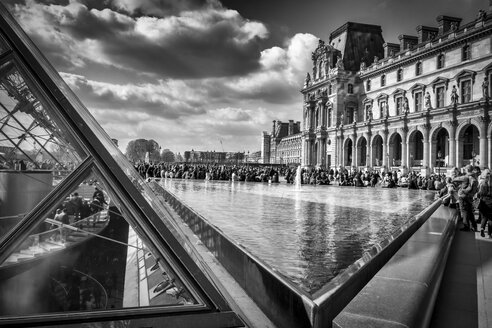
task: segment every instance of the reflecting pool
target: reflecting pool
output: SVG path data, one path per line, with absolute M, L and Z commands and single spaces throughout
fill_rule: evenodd
M 364 252 L 383 240 L 413 216 L 432 203 L 434 196 L 433 192 L 403 189 L 363 188 L 331 186 L 318 186 L 304 185 L 298 190 L 292 185 L 239 182 L 167 179 L 162 182 L 163 186 L 221 230 L 233 240 L 307 291 L 314 292 L 362 256 Z

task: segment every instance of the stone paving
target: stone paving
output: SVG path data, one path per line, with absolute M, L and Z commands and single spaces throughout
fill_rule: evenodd
M 459 327 L 468 328 L 477 327 L 481 328 L 492 327 L 492 239 L 481 237 L 479 233 L 465 232 L 457 230 L 454 239 L 435 306 L 434 312 L 430 327 Z

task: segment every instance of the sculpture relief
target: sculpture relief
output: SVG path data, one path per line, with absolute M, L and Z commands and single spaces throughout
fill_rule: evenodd
M 482 84 L 482 88 L 483 98 L 486 100 L 490 99 L 489 98 L 489 82 L 487 76 L 485 76 Z
M 426 92 L 424 102 L 425 100 L 425 108 L 428 110 L 432 108 L 431 103 L 431 98 L 429 92 Z
M 305 88 L 310 86 L 311 84 L 311 78 L 309 73 L 308 72 L 305 79 L 304 86 Z
M 458 102 L 459 97 L 457 93 L 457 89 L 455 84 L 452 89 L 451 98 L 451 104 L 454 106 L 456 106 Z

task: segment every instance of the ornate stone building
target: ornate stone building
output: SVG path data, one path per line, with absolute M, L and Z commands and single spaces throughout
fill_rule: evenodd
M 304 101 L 302 131 L 302 165 L 308 167 L 321 167 L 374 168 L 379 170 L 398 169 L 403 171 L 416 170 L 426 173 L 456 166 L 460 167 L 470 163 L 484 167 L 492 167 L 492 124 L 490 118 L 491 107 L 492 51 L 492 10 L 480 11 L 474 21 L 463 25 L 459 17 L 437 16 L 437 27 L 417 26 L 417 36 L 399 35 L 399 44 L 385 43 L 379 26 L 353 23 L 349 22 L 331 34 L 329 44 L 321 41 L 312 55 L 313 65 L 312 75 L 308 73 L 302 91 Z
M 262 149 L 261 153 L 262 163 L 281 164 L 301 164 L 301 122 L 295 122 L 291 120 L 287 123 L 275 120 L 273 122 L 272 134 L 268 134 L 265 130 L 263 133 L 262 140 Z

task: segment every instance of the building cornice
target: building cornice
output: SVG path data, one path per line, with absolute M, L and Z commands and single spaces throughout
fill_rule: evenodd
M 387 61 L 394 59 L 394 61 L 390 63 L 375 64 L 376 68 L 372 67 L 374 64 L 370 66 L 364 71 L 360 71 L 360 79 L 368 79 L 378 75 L 384 74 L 404 66 L 408 65 L 426 58 L 434 56 L 444 51 L 457 47 L 470 41 L 482 38 L 487 35 L 492 34 L 492 25 L 489 24 L 480 28 L 465 32 L 463 31 L 453 38 L 449 40 L 449 36 L 454 33 L 447 34 L 448 40 L 441 40 L 444 36 L 438 39 L 443 41 L 428 42 L 424 44 L 422 50 L 422 45 L 418 45 L 417 50 L 407 50 L 408 55 L 397 54 L 393 57 L 384 60 L 382 61 Z M 401 57 L 400 60 L 394 57 Z M 376 66 L 383 65 L 380 67 Z

